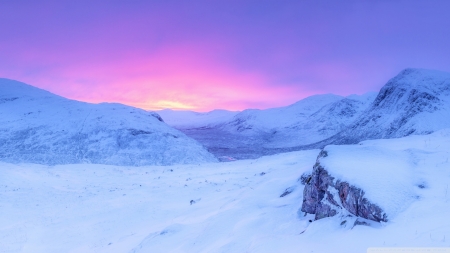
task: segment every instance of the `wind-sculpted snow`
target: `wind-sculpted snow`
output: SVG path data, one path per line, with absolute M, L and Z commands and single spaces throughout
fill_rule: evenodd
M 184 134 L 166 125 L 158 114 L 119 104 L 104 103 L 100 104 L 92 104 L 66 99 L 22 83 L 6 79 L 0 79 L 0 160 L 15 163 L 23 162 L 49 164 L 90 163 L 125 165 L 165 165 L 179 163 L 188 163 L 211 162 L 217 160 L 198 143 Z

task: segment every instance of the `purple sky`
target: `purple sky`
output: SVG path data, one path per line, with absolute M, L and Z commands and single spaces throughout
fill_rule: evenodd
M 406 67 L 416 67 L 450 71 L 450 1 L 412 0 L 282 1 L 247 0 L 207 1 L 46 1 L 0 0 L 0 76 L 26 82 L 66 97 L 89 102 L 119 102 L 147 109 L 173 108 L 203 111 L 219 108 L 234 110 L 249 108 L 264 108 L 288 105 L 312 94 L 331 93 L 345 95 L 377 91 L 392 77 Z

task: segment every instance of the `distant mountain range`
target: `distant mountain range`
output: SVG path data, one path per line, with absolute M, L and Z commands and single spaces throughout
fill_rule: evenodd
M 411 134 L 427 134 L 450 126 L 450 73 L 420 69 L 406 69 L 390 80 L 378 93 L 370 93 L 345 97 L 330 94 L 310 96 L 290 106 L 263 110 L 245 110 L 237 114 L 220 112 L 227 115 L 227 120 L 217 121 L 205 121 L 201 124 L 186 127 L 181 121 L 189 121 L 189 117 L 177 118 L 176 112 L 172 112 L 171 121 L 178 122 L 175 127 L 206 146 L 208 150 L 218 156 L 230 156 L 238 159 L 249 158 L 254 158 L 264 155 L 304 149 L 322 148 L 329 144 L 350 144 L 357 143 L 363 140 L 373 139 L 403 137 Z M 161 113 L 163 120 L 165 115 Z
M 103 103 L 99 104 L 92 104 L 67 99 L 23 83 L 7 79 L 0 79 L 0 160 L 5 162 L 51 164 L 88 163 L 123 165 L 165 165 L 181 163 L 192 163 L 213 162 L 217 160 L 211 153 L 207 152 L 201 144 L 175 129 L 164 123 L 158 114 L 120 104 Z
M 264 110 L 249 109 L 239 112 L 216 110 L 206 113 L 187 111 L 162 110 L 155 113 L 119 104 L 104 103 L 92 104 L 67 99 L 23 83 L 7 79 L 0 79 L 0 161 L 50 164 L 91 163 L 125 165 L 165 165 L 181 163 L 197 163 L 249 158 L 290 151 L 321 148 L 330 144 L 354 144 L 363 140 L 393 138 L 415 134 L 424 135 L 450 126 L 450 73 L 420 69 L 405 69 L 385 85 L 379 92 L 345 97 L 329 94 L 311 96 L 289 106 Z

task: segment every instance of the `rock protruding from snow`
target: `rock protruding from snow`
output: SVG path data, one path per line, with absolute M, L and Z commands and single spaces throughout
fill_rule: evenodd
M 320 165 L 320 159 L 328 156 L 326 151 L 322 150 L 318 157 L 311 176 L 306 180 L 306 184 L 304 190 L 303 203 L 301 209 L 303 212 L 315 214 L 315 220 L 334 216 L 343 209 L 356 216 L 379 222 L 387 222 L 387 214 L 377 205 L 372 203 L 366 198 L 363 190 L 350 184 L 350 183 L 336 179 L 324 168 Z
M 119 104 L 104 103 L 98 104 L 91 104 L 67 99 L 23 83 L 7 79 L 0 79 L 0 160 L 15 163 L 21 162 L 47 164 L 93 163 L 119 165 L 165 165 L 183 163 L 213 162 L 217 160 L 208 152 L 199 143 L 165 124 L 159 116 L 155 113 Z

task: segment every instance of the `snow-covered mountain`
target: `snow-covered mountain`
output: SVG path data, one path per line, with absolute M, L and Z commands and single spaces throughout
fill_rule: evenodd
M 213 155 L 206 151 L 202 145 L 177 130 L 170 127 L 155 113 L 119 104 L 104 103 L 98 104 L 91 104 L 67 99 L 23 83 L 7 79 L 0 79 L 0 160 L 14 163 L 23 162 L 49 164 L 90 163 L 125 165 L 164 165 L 180 163 L 189 163 L 212 162 L 216 161 Z
M 184 129 L 206 127 L 217 125 L 224 123 L 232 119 L 239 112 L 235 111 L 221 110 L 217 109 L 212 111 L 203 113 L 185 110 L 186 111 L 178 110 L 165 109 L 163 110 L 156 111 L 164 120 L 165 123 L 176 128 L 180 129 Z
M 265 155 L 303 149 L 322 148 L 329 144 L 345 144 L 356 143 L 369 139 L 379 139 L 401 137 L 413 134 L 428 134 L 437 130 L 450 127 L 450 73 L 432 70 L 416 69 L 405 69 L 400 74 L 393 78 L 377 93 L 372 92 L 362 95 L 352 95 L 345 97 L 330 94 L 310 96 L 290 106 L 263 110 L 244 110 L 225 122 L 216 124 L 211 124 L 183 129 L 178 128 L 191 137 L 199 141 L 217 156 L 229 156 L 240 159 L 245 158 L 253 158 Z
M 296 122 L 290 125 L 275 128 L 275 135 L 278 141 L 276 148 L 282 148 L 298 146 L 316 142 L 327 138 L 343 130 L 360 115 L 364 112 L 376 96 L 376 93 L 372 92 L 359 96 L 357 95 L 352 95 L 324 105 L 316 111 L 304 118 L 295 118 Z M 283 115 L 286 117 L 290 117 L 290 115 Z
M 277 108 L 273 108 L 264 110 L 248 109 L 238 114 L 228 122 L 221 125 L 221 129 L 231 132 L 235 132 L 250 135 L 258 134 L 261 132 L 270 132 L 278 128 L 288 127 L 305 120 L 311 115 L 325 105 L 341 100 L 343 97 L 331 94 L 327 94 L 323 95 L 316 95 L 308 97 L 289 106 Z
M 199 141 L 217 156 L 229 156 L 237 158 L 252 158 L 270 154 L 289 151 L 293 148 L 317 142 L 330 137 L 344 129 L 368 107 L 375 97 L 377 93 L 368 93 L 363 95 L 353 95 L 346 97 L 331 94 L 317 95 L 309 97 L 289 106 L 262 110 L 249 109 L 241 112 L 230 118 L 225 122 L 221 123 L 202 125 L 186 128 L 174 126 L 189 136 Z
M 390 80 L 380 91 L 372 105 L 351 124 L 343 131 L 313 146 L 316 147 L 322 147 L 328 144 L 342 144 L 357 143 L 363 140 L 372 139 L 380 139 L 401 137 L 413 134 L 421 135 L 428 134 L 441 129 L 450 127 L 450 73 L 438 71 L 421 69 L 406 69 Z

